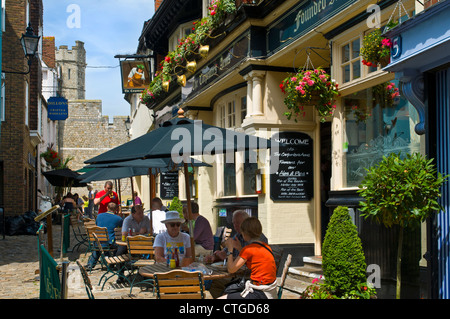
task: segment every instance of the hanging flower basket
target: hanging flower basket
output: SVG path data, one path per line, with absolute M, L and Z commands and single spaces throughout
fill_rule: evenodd
M 392 47 L 392 43 L 389 39 L 382 36 L 381 29 L 377 29 L 372 32 L 366 35 L 363 40 L 361 49 L 360 50 L 360 54 L 363 58 L 362 63 L 368 66 L 376 66 L 379 64 L 383 64 L 389 63 L 390 53 L 390 48 Z
M 305 116 L 304 106 L 314 106 L 317 110 L 319 114 L 321 122 L 325 122 L 326 118 L 327 117 L 332 115 L 336 107 L 335 102 L 335 98 L 339 95 L 338 86 L 324 70 L 320 68 L 309 70 L 303 70 L 298 73 L 290 75 L 281 82 L 280 88 L 286 95 L 284 102 L 288 109 L 288 111 L 284 113 L 289 120 L 293 115 L 296 122 L 298 116 Z

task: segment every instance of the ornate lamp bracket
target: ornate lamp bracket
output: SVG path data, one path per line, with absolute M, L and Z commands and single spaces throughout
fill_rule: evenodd
M 402 76 L 400 77 L 401 89 L 405 98 L 410 102 L 417 111 L 419 116 L 419 123 L 415 127 L 415 131 L 418 135 L 422 135 L 426 132 L 425 123 L 425 113 L 424 90 L 424 84 L 423 75 L 420 71 L 413 69 L 408 69 L 402 72 Z

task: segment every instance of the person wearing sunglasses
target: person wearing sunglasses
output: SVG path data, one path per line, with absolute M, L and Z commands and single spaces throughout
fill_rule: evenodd
M 182 265 L 188 265 L 192 257 L 191 251 L 190 236 L 187 234 L 180 231 L 181 225 L 184 221 L 184 218 L 181 218 L 178 211 L 167 211 L 165 220 L 160 221 L 166 225 L 167 231 L 159 234 L 155 238 L 153 246 L 154 248 L 156 262 L 166 263 L 168 255 L 174 254 L 176 249 Z

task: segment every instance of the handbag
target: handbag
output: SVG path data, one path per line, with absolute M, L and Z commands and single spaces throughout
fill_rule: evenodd
M 245 286 L 246 278 L 245 280 L 245 275 L 241 278 L 237 278 L 231 281 L 230 283 L 226 284 L 223 294 L 228 294 L 237 292 L 241 292 L 244 290 Z

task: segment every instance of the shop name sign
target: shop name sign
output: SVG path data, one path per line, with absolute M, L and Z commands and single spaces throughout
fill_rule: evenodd
M 292 9 L 284 16 L 276 22 L 273 26 L 269 27 L 268 40 L 269 52 L 273 52 L 278 50 L 299 37 L 305 34 L 332 17 L 356 1 L 356 0 L 311 0 L 307 1 L 303 1 Z
M 58 120 L 66 120 L 68 117 L 68 100 L 62 97 L 50 97 L 47 102 L 48 114 L 48 118 L 53 121 Z
M 188 82 L 192 82 L 192 89 L 189 94 L 197 93 L 218 78 L 227 72 L 231 67 L 235 65 L 246 57 L 247 57 L 249 50 L 249 40 L 247 34 L 245 36 L 239 39 L 228 47 L 207 65 L 198 71 Z

